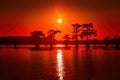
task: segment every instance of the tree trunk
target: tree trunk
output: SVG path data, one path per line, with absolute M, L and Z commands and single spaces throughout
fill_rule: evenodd
M 86 48 L 87 48 L 91 47 L 89 46 L 88 35 L 85 37 L 87 37 Z M 88 31 L 89 33 L 89 28 L 87 26 L 87 32 L 89 35 Z
M 50 49 L 54 48 L 53 47 L 52 43 L 50 46 Z
M 78 44 L 77 33 L 77 27 L 76 30 L 76 37 L 75 35 L 76 39 L 76 50 L 78 48 Z
M 35 44 L 35 49 L 40 49 L 40 48 L 39 44 Z
M 65 40 L 65 47 L 68 47 L 68 40 Z
M 87 35 L 86 47 L 87 48 L 89 48 L 90 47 L 89 42 L 88 36 Z
M 18 45 L 14 44 L 14 48 L 17 48 L 17 46 Z
M 53 47 L 53 40 L 51 38 L 50 45 L 50 49 L 54 48 Z

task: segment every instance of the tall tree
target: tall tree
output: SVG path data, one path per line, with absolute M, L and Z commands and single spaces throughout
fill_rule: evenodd
M 111 39 L 111 37 L 107 36 L 104 38 L 104 40 L 106 47 L 107 49 L 109 44 L 109 43 Z
M 54 48 L 53 47 L 53 39 L 56 37 L 54 36 L 58 33 L 62 33 L 61 32 L 60 30 L 49 30 L 47 33 L 47 37 L 50 42 L 50 49 Z
M 31 32 L 31 35 L 33 43 L 35 44 L 35 48 L 37 49 L 41 48 L 39 46 L 40 42 L 40 38 L 44 37 L 46 35 L 41 31 L 35 31 Z
M 87 24 L 83 24 L 82 31 L 80 35 L 81 39 L 82 38 L 86 37 L 86 46 L 88 49 L 89 45 L 89 36 L 93 36 L 91 35 L 97 36 L 96 30 L 93 29 L 93 24 L 91 23 Z
M 113 38 L 113 43 L 115 44 L 115 48 L 119 48 L 120 40 L 120 35 L 115 35 Z
M 66 34 L 63 38 L 65 41 L 65 46 L 68 47 L 68 42 L 71 38 L 70 39 L 70 35 Z
M 72 24 L 73 28 L 73 36 L 72 37 L 75 41 L 76 50 L 78 47 L 78 36 L 80 33 L 80 27 L 82 27 L 82 25 L 78 24 Z

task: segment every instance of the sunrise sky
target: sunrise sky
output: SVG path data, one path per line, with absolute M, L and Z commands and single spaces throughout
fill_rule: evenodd
M 58 29 L 62 31 L 62 33 L 58 34 L 57 39 L 63 39 L 61 38 L 65 35 L 63 34 L 71 34 L 72 30 L 73 27 L 71 25 L 74 23 L 79 23 L 81 24 L 93 22 L 94 27 L 97 31 L 98 35 L 97 38 L 100 39 L 101 39 L 108 35 L 112 37 L 115 35 L 116 35 L 120 34 L 120 0 L 0 0 L 0 36 L 30 36 L 30 32 L 34 31 L 35 30 L 41 30 L 45 33 L 50 29 Z M 64 19 L 62 24 L 58 24 L 57 22 L 58 18 Z

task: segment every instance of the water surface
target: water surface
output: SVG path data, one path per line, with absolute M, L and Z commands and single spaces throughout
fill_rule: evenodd
M 0 48 L 0 80 L 120 80 L 120 50 L 109 49 L 107 50 L 101 48 L 93 49 L 94 48 L 87 49 L 83 47 L 84 48 L 79 48 L 77 52 L 73 47 L 72 49 L 68 50 L 62 49 L 46 50 L 39 51 L 41 50 L 35 51 L 37 50 L 31 50 L 28 48 L 16 48 L 18 49 L 10 48 Z

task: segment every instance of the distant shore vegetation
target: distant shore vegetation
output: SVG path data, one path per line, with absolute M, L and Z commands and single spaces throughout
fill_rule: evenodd
M 50 45 L 49 49 L 52 49 L 53 47 L 53 45 L 58 44 L 64 44 L 65 46 L 65 48 L 69 48 L 69 45 L 75 45 L 76 50 L 78 47 L 78 45 L 82 44 L 86 44 L 86 48 L 89 48 L 90 46 L 90 44 L 94 44 L 95 49 L 98 46 L 96 45 L 100 45 L 104 44 L 105 46 L 105 48 L 109 48 L 110 43 L 111 44 L 114 45 L 115 48 L 119 48 L 120 42 L 120 37 L 119 35 L 115 35 L 115 36 L 111 38 L 110 36 L 106 36 L 103 40 L 100 40 L 96 39 L 97 34 L 98 36 L 96 29 L 95 31 L 93 24 L 91 23 L 87 23 L 89 24 L 72 24 L 73 30 L 71 33 L 73 34 L 71 35 L 67 34 L 67 33 L 63 36 L 63 40 L 60 40 L 62 41 L 56 40 L 57 33 L 58 34 L 62 32 L 62 30 L 56 30 L 52 29 L 47 32 L 47 34 L 43 34 L 45 33 L 41 30 L 34 31 L 30 32 L 31 36 L 14 36 L 10 37 L 12 36 L 6 37 L 0 37 L 0 45 L 14 45 L 15 49 L 17 46 L 18 45 L 28 45 L 32 44 L 35 45 L 35 49 L 40 49 L 40 45 L 42 44 L 43 45 Z M 90 36 L 94 36 L 95 38 L 93 39 L 89 39 Z

